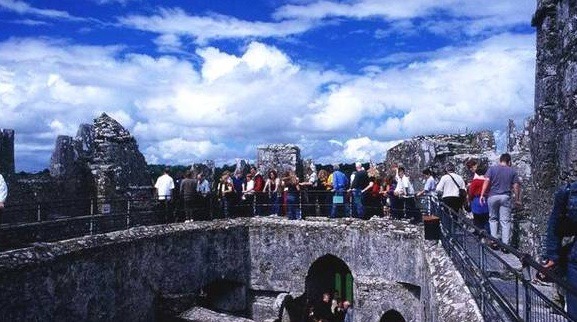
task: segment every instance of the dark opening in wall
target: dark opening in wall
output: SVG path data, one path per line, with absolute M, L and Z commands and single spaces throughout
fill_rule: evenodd
M 353 277 L 349 268 L 345 262 L 333 255 L 328 254 L 319 258 L 311 265 L 306 278 L 306 283 L 305 287 L 308 303 L 315 303 L 322 300 L 323 293 L 327 292 L 331 294 L 338 293 L 339 298 L 352 302 L 353 300 Z
M 390 310 L 386 312 L 385 312 L 382 317 L 381 316 L 380 322 L 406 322 L 405 318 L 399 312 L 395 310 Z
M 245 316 L 247 312 L 247 290 L 244 284 L 234 281 L 220 279 L 214 281 L 203 287 L 198 301 L 199 305 L 211 310 L 241 316 Z

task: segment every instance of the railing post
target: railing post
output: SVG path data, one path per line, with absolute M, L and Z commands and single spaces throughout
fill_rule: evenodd
M 127 200 L 127 204 L 126 221 L 126 225 L 127 229 L 130 228 L 130 219 L 131 201 L 129 197 Z
M 528 282 L 523 279 L 523 283 L 525 290 L 524 294 L 525 296 L 525 321 L 531 321 L 531 315 L 532 317 L 531 310 L 532 310 L 531 303 L 531 297 L 529 293 L 529 291 Z M 530 267 L 527 267 L 528 274 L 530 274 Z
M 93 235 L 94 233 L 94 223 L 95 205 L 95 200 L 91 198 L 90 201 L 90 222 L 89 231 L 90 235 Z
M 303 190 L 299 190 L 299 206 L 298 210 L 299 214 L 298 215 L 301 220 L 303 218 L 302 203 L 303 198 L 304 194 Z
M 40 222 L 42 221 L 41 212 L 41 204 L 40 201 L 37 205 L 37 221 Z

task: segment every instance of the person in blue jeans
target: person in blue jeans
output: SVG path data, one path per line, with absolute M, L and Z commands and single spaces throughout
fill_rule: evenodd
M 367 172 L 362 166 L 360 162 L 355 163 L 356 171 L 352 180 L 351 185 L 351 189 L 353 200 L 353 205 L 355 212 L 352 212 L 356 218 L 364 219 L 365 217 L 364 205 L 363 194 L 370 189 L 371 189 L 374 183 L 369 179 Z
M 337 212 L 340 208 L 343 214 L 342 216 L 346 216 L 348 212 L 345 200 L 346 196 L 346 190 L 348 181 L 345 174 L 341 172 L 338 164 L 333 165 L 332 182 L 333 190 L 332 188 L 333 196 L 333 201 L 330 216 L 330 218 L 335 218 L 340 217 Z
M 287 190 L 287 200 L 286 198 L 287 206 L 287 216 L 289 220 L 300 220 L 301 216 L 299 208 L 299 193 L 300 189 L 299 185 L 299 181 L 295 174 L 291 171 L 286 173 L 283 179 L 284 185 Z
M 548 221 L 545 260 L 546 258 L 545 268 L 551 269 L 563 262 L 567 262 L 566 275 L 566 282 L 577 290 L 577 247 L 574 241 L 565 247 L 571 248 L 567 258 L 563 258 L 562 251 L 562 243 L 563 237 L 573 236 L 577 236 L 577 181 L 559 189 L 555 194 L 553 208 Z M 577 319 L 577 295 L 570 290 L 567 290 L 566 294 L 567 312 L 571 318 Z M 562 221 L 562 216 L 566 216 L 569 218 Z

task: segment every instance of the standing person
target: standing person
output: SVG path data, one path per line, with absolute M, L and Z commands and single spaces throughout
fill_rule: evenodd
M 473 214 L 473 219 L 474 223 L 479 229 L 483 229 L 488 232 L 490 232 L 489 217 L 489 209 L 486 203 L 481 204 L 480 200 L 481 196 L 482 188 L 486 180 L 485 175 L 486 171 L 487 171 L 485 167 L 476 167 L 474 178 L 471 183 L 468 189 L 468 199 L 470 203 L 471 207 L 471 211 Z
M 290 171 L 285 173 L 285 175 L 283 178 L 283 183 L 287 192 L 286 198 L 287 208 L 287 216 L 289 220 L 298 220 L 302 219 L 301 213 L 298 208 L 300 187 L 299 184 L 298 179 L 294 173 L 295 172 Z
M 196 206 L 198 214 L 195 219 L 199 219 L 203 220 L 208 218 L 211 213 L 210 207 L 211 201 L 211 197 L 210 192 L 211 194 L 210 184 L 203 173 L 199 173 L 197 176 L 197 197 Z
M 431 214 L 431 209 L 432 199 L 435 195 L 435 191 L 436 187 L 437 184 L 432 172 L 430 169 L 425 169 L 422 173 L 425 178 L 425 182 L 423 190 L 417 193 L 417 197 L 419 197 L 423 196 L 426 198 L 427 212 L 429 214 Z
M 162 175 L 156 180 L 155 187 L 157 196 L 159 203 L 162 208 L 160 212 L 161 216 L 160 219 L 162 223 L 167 223 L 172 221 L 172 192 L 175 187 L 173 178 L 169 175 L 170 169 L 166 167 Z
M 272 203 L 270 214 L 273 215 L 280 215 L 281 192 L 281 182 L 276 170 L 272 169 L 268 173 L 268 178 L 265 184 L 264 191 L 268 193 L 270 202 Z
M 327 170 L 321 169 L 318 174 L 318 199 L 320 210 L 321 215 L 330 217 L 330 211 L 331 199 L 332 195 L 330 191 L 331 191 L 332 187 L 328 182 L 329 174 Z
M 243 192 L 246 182 L 241 171 L 236 171 L 232 177 L 232 181 L 234 193 L 231 197 L 231 201 L 230 208 L 233 212 L 239 216 L 244 216 L 245 210 L 242 203 Z
M 345 174 L 340 171 L 340 166 L 337 164 L 333 164 L 333 173 L 330 175 L 327 183 L 332 187 L 333 197 L 332 206 L 331 211 L 330 218 L 345 217 L 348 213 L 347 208 L 344 200 L 347 186 L 347 179 Z M 342 216 L 340 216 L 336 213 L 339 208 L 342 212 Z
M 403 215 L 404 206 L 399 197 L 395 193 L 397 185 L 396 174 L 391 173 L 387 177 L 385 181 L 385 188 L 383 193 L 387 199 L 387 204 L 389 208 L 391 217 L 394 219 L 401 219 Z
M 480 200 L 481 204 L 487 202 L 489 207 L 490 219 L 489 218 L 491 234 L 494 238 L 498 238 L 497 231 L 500 222 L 501 230 L 501 239 L 503 243 L 508 245 L 510 241 L 511 217 L 512 200 L 514 199 L 515 205 L 521 205 L 520 186 L 520 181 L 516 172 L 511 166 L 511 157 L 508 153 L 504 153 L 500 157 L 498 165 L 491 166 L 486 174 L 487 179 L 484 183 L 482 188 Z M 488 190 L 488 198 L 484 197 Z M 508 251 L 502 250 L 505 254 Z
M 353 322 L 353 314 L 354 312 L 352 304 L 348 301 L 344 301 L 343 303 L 343 307 L 345 311 L 345 317 L 344 322 Z
M 300 194 L 303 196 L 303 203 L 306 215 L 310 215 L 312 216 L 316 215 L 316 203 L 318 195 L 316 191 L 318 182 L 318 178 L 314 164 L 309 168 L 307 170 L 307 180 L 300 183 L 301 189 L 304 193 Z
M 381 201 L 381 183 L 379 171 L 374 167 L 370 167 L 368 171 L 369 181 L 373 184 L 369 186 L 371 186 L 364 195 L 364 200 L 366 207 L 366 217 L 371 218 L 375 216 L 382 217 L 383 215 L 383 205 Z
M 411 218 L 411 223 L 415 224 L 420 222 L 420 212 L 416 206 L 415 197 L 415 193 L 414 188 L 408 176 L 406 176 L 404 167 L 398 167 L 398 180 L 397 185 L 395 191 L 395 195 L 400 199 L 402 206 L 400 206 L 404 209 L 406 218 Z
M 218 184 L 217 189 L 217 195 L 222 212 L 223 218 L 229 218 L 230 214 L 230 207 L 231 201 L 234 197 L 234 192 L 232 180 L 228 171 L 224 171 Z
M 3 176 L 0 173 L 0 224 L 2 224 L 2 213 L 5 207 L 5 203 L 7 198 L 8 192 L 8 187 L 5 181 Z
M 563 238 L 577 236 L 577 180 L 563 187 L 559 188 L 554 196 L 554 201 L 552 210 L 548 221 L 545 258 L 546 262 L 544 266 L 547 269 L 553 269 L 563 262 L 567 263 L 566 281 L 575 289 L 577 289 L 577 244 L 575 240 L 563 247 Z M 566 296 L 567 312 L 572 319 L 577 319 L 577 295 L 567 289 Z
M 265 182 L 263 177 L 259 170 L 253 165 L 250 170 L 253 177 L 254 183 L 254 187 L 256 207 L 256 216 L 263 216 L 265 207 L 268 202 L 268 196 L 264 192 L 264 188 Z
M 436 188 L 437 192 L 442 194 L 441 197 L 442 202 L 446 204 L 449 208 L 458 213 L 463 205 L 463 200 L 460 196 L 460 189 L 465 189 L 466 185 L 462 177 L 455 173 L 455 168 L 453 164 L 448 164 L 445 169 L 446 174 L 442 176 Z
M 193 173 L 189 170 L 185 171 L 185 176 L 180 185 L 180 195 L 183 201 L 183 206 L 184 210 L 185 220 L 193 220 L 194 216 L 194 203 L 198 197 L 196 196 L 197 190 L 197 182 L 196 178 L 193 178 Z
M 466 181 L 471 184 L 472 180 L 476 179 L 478 175 L 477 176 L 476 171 L 479 166 L 479 164 L 477 160 L 475 159 L 469 159 L 469 160 L 465 162 L 465 166 L 466 166 L 469 172 L 468 173 L 468 177 Z
M 367 172 L 362 166 L 360 162 L 355 163 L 356 171 L 351 182 L 351 189 L 353 200 L 356 218 L 364 219 L 365 215 L 365 211 L 363 203 L 363 194 L 373 187 L 373 183 L 369 179 Z
M 243 198 L 246 209 L 247 207 L 246 214 L 246 215 L 250 216 L 254 216 L 255 212 L 255 206 L 254 201 L 255 203 L 254 194 L 254 181 L 251 173 L 248 173 L 246 177 L 247 182 L 246 183 L 242 192 L 243 192 Z
M 332 302 L 330 297 L 330 293 L 326 292 L 322 294 L 322 300 L 316 303 L 315 307 L 314 308 L 314 317 L 319 320 L 327 321 L 331 321 L 334 317 L 333 313 L 331 309 Z

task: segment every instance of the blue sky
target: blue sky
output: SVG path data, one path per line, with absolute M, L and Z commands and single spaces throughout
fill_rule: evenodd
M 271 143 L 294 143 L 301 146 L 303 156 L 321 163 L 382 160 L 388 148 L 405 138 L 436 133 L 457 133 L 480 129 L 502 130 L 509 118 L 521 121 L 533 113 L 535 49 L 535 30 L 529 25 L 535 6 L 534 0 L 351 0 L 347 1 L 317 0 L 203 0 L 187 1 L 107 0 L 0 0 L 0 128 L 16 129 L 17 169 L 31 171 L 46 168 L 58 134 L 74 135 L 80 123 L 89 123 L 102 112 L 112 115 L 135 135 L 148 163 L 188 164 L 213 158 L 218 163 L 231 163 L 236 158 L 255 159 L 257 145 Z

